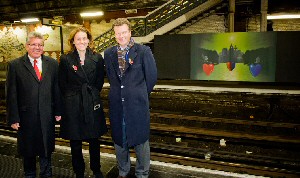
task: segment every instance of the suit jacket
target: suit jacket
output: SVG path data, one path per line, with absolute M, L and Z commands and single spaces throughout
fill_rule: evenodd
M 135 43 L 130 49 L 128 55 L 128 60 L 125 66 L 125 71 L 122 77 L 119 69 L 117 51 L 117 46 L 107 49 L 104 53 L 104 58 L 106 66 L 108 79 L 110 84 L 109 99 L 109 109 L 110 121 L 112 132 L 112 137 L 115 143 L 121 146 L 123 145 L 122 140 L 123 136 L 122 131 L 122 121 L 124 117 L 126 128 L 126 135 L 129 146 L 139 145 L 149 139 L 150 129 L 149 95 L 151 92 L 157 80 L 157 70 L 155 60 L 149 47 Z
M 42 55 L 42 79 L 40 82 L 28 57 L 28 53 L 26 55 L 9 62 L 8 67 L 6 83 L 7 115 L 9 125 L 19 122 L 20 123 L 20 127 L 18 131 L 18 149 L 21 155 L 31 156 L 40 155 L 49 155 L 54 150 L 55 144 L 55 115 L 61 115 L 60 105 L 60 93 L 58 85 L 58 62 L 52 58 Z
M 66 55 L 62 55 L 61 58 L 59 68 L 59 84 L 63 95 L 64 111 L 63 116 L 61 121 L 60 134 L 62 138 L 74 140 L 80 140 L 93 138 L 97 138 L 107 132 L 106 122 L 103 110 L 103 106 L 100 97 L 100 93 L 104 83 L 104 62 L 102 57 L 100 54 L 94 53 L 89 49 L 87 49 L 85 59 L 85 64 L 81 66 L 78 52 L 76 50 Z M 95 110 L 94 111 L 95 104 L 101 107 Z

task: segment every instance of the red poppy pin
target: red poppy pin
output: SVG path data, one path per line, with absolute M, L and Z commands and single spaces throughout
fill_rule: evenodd
M 133 62 L 133 61 L 130 57 L 129 60 L 129 64 L 131 64 L 132 66 Z
M 75 72 L 78 70 L 77 66 L 73 65 L 72 66 Z

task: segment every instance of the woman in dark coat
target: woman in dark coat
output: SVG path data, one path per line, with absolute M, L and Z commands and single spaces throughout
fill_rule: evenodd
M 62 116 L 60 132 L 62 138 L 71 140 L 70 141 L 73 169 L 76 174 L 76 177 L 84 177 L 85 165 L 82 153 L 82 141 L 85 141 L 89 143 L 90 162 L 90 167 L 96 177 L 103 177 L 103 176 L 100 170 L 100 144 L 98 138 L 107 132 L 106 124 L 101 100 L 100 99 L 100 94 L 104 81 L 104 62 L 101 55 L 93 52 L 90 47 L 92 40 L 91 34 L 85 27 L 80 27 L 73 30 L 70 35 L 69 42 L 71 50 L 67 55 L 62 55 L 61 58 L 59 68 L 59 83 L 61 91 L 63 95 L 64 107 L 64 112 Z

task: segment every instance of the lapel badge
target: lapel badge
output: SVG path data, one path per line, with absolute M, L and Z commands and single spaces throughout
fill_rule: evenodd
M 73 65 L 72 66 L 75 72 L 78 70 L 77 66 Z
M 133 61 L 130 57 L 129 60 L 129 64 L 131 64 L 132 66 L 133 62 Z

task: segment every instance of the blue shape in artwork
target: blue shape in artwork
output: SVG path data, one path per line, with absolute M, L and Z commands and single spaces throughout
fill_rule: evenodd
M 253 77 L 254 76 L 255 77 L 259 75 L 262 69 L 262 68 L 261 64 L 250 64 L 249 69 L 250 67 L 250 71 Z

